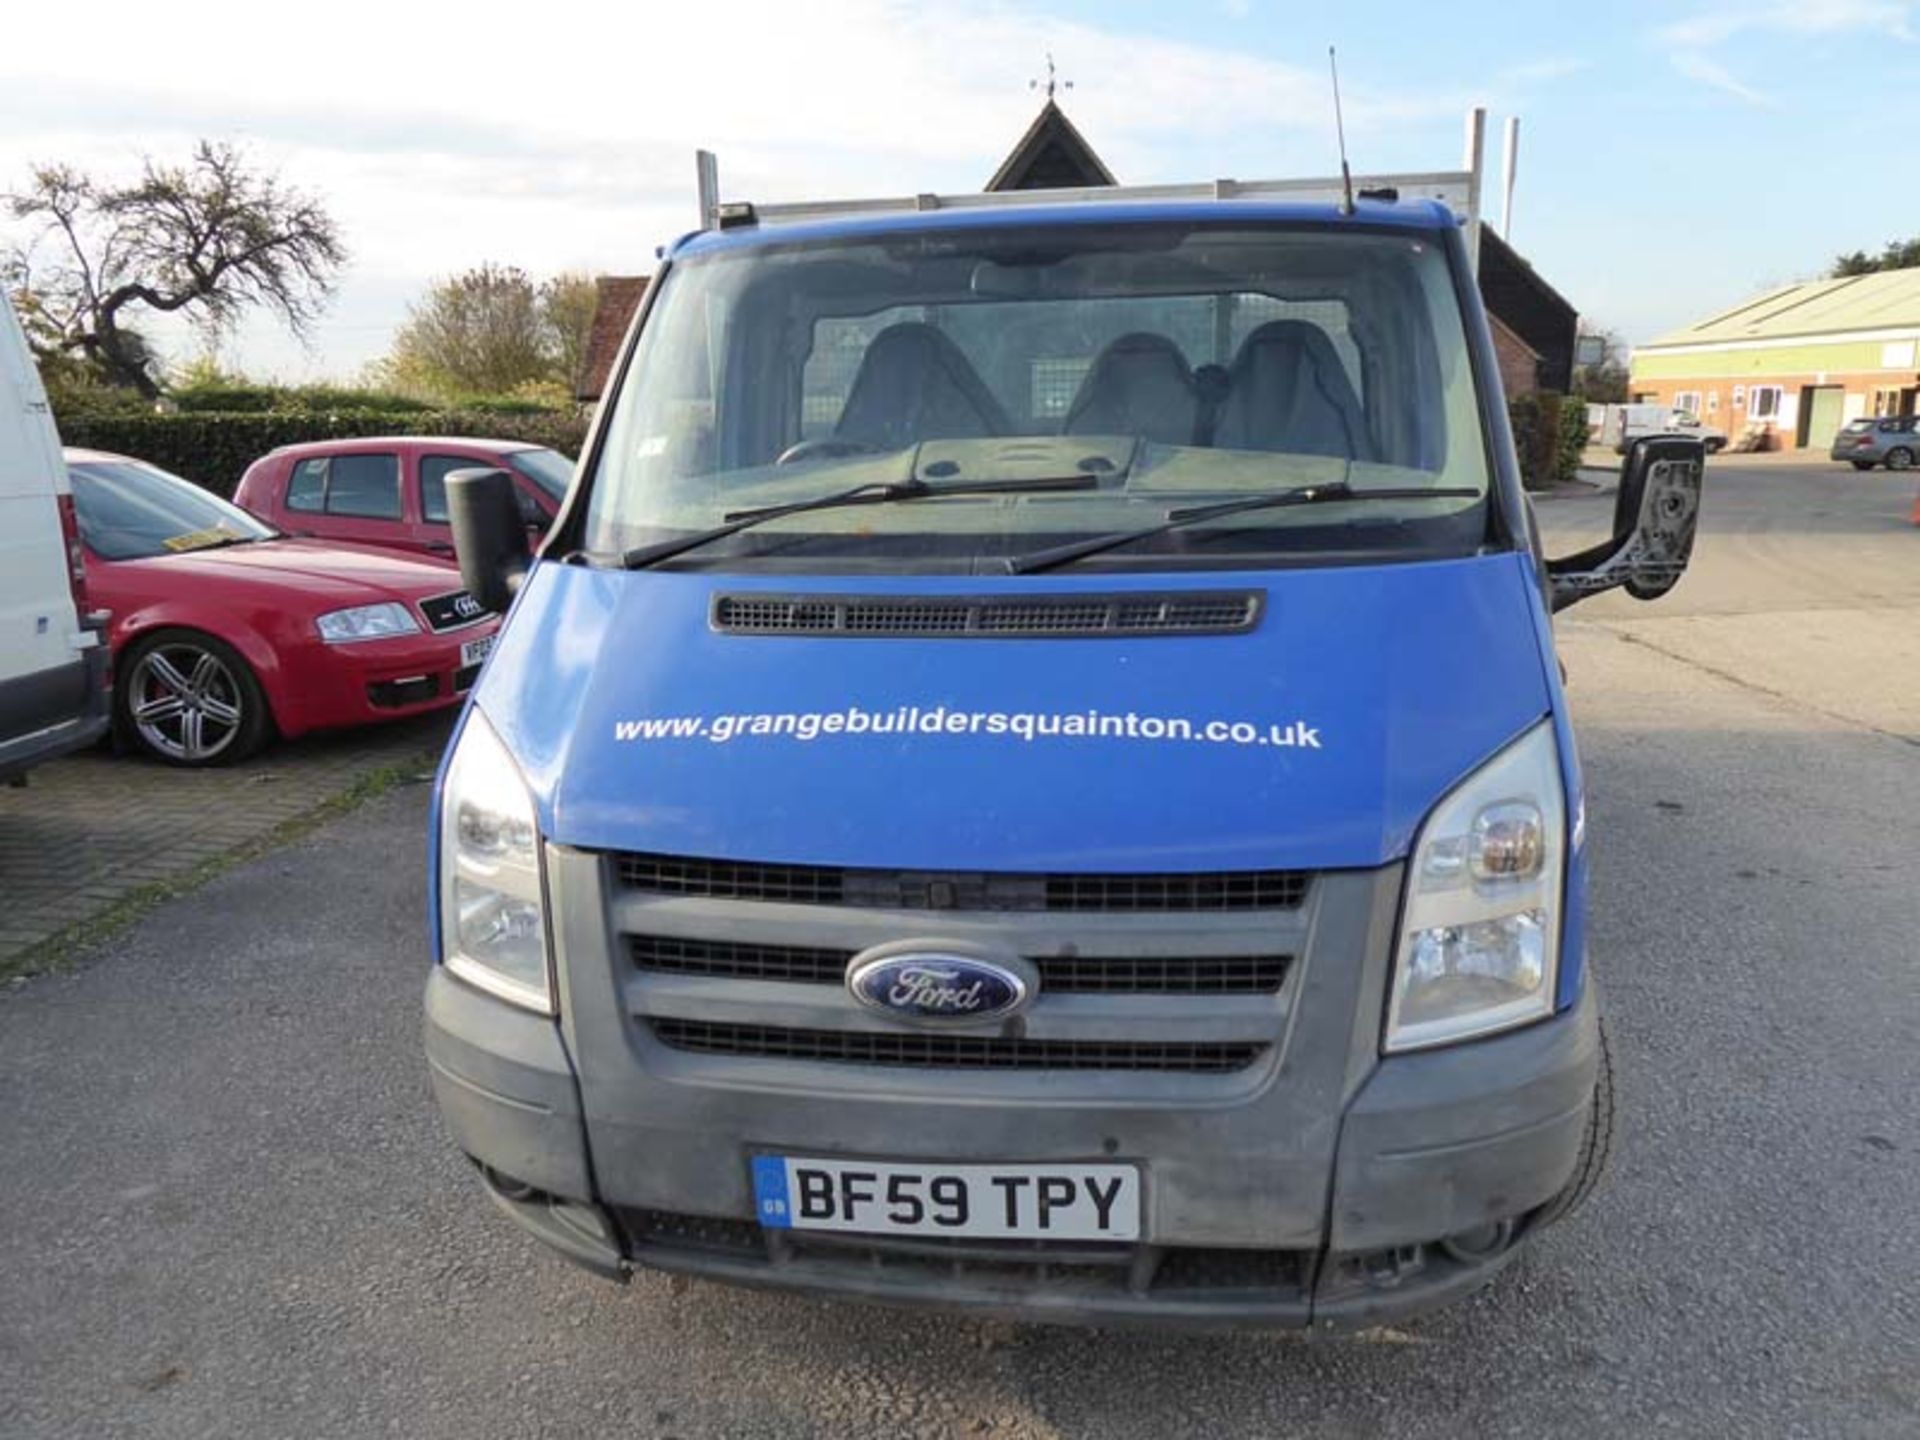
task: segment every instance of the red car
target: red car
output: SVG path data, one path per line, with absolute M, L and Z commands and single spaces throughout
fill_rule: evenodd
M 369 547 L 286 537 L 231 504 L 147 463 L 112 454 L 72 449 L 65 452 L 81 539 L 86 549 L 89 602 L 111 613 L 108 638 L 115 665 L 115 730 L 125 741 L 177 766 L 227 764 L 251 754 L 275 734 L 289 739 L 312 730 L 386 721 L 452 705 L 469 689 L 494 641 L 499 619 L 481 609 L 446 563 Z
M 454 470 L 477 467 L 504 468 L 515 477 L 522 514 L 536 543 L 554 518 L 572 477 L 574 463 L 552 450 L 517 442 L 459 438 L 408 437 L 353 439 L 297 444 L 272 451 L 249 467 L 233 498 L 241 508 L 292 535 L 351 541 L 450 557 L 454 554 L 445 496 L 445 476 Z

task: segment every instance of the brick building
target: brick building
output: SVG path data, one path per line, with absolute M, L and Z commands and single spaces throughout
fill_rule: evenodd
M 1825 449 L 1843 423 L 1867 415 L 1910 415 L 1920 408 L 1920 267 L 1799 284 L 1772 290 L 1636 349 L 1631 363 L 1632 398 L 1690 410 L 1736 438 L 1758 430 L 1769 448 Z

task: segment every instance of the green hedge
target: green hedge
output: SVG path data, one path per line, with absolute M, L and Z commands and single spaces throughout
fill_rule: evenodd
M 1557 482 L 1571 481 L 1576 476 L 1588 438 L 1585 401 L 1548 392 L 1536 392 L 1515 397 L 1509 403 L 1510 423 L 1523 482 L 1529 489 L 1547 489 Z
M 223 496 L 231 496 L 247 466 L 276 447 L 310 441 L 386 435 L 429 435 L 518 440 L 547 446 L 571 457 L 579 455 L 587 425 L 586 417 L 548 412 L 521 414 L 462 410 L 412 413 L 347 412 L 197 413 L 67 416 L 58 420 L 62 441 L 69 446 L 109 451 L 140 458 Z
M 289 412 L 326 413 L 342 411 L 369 411 L 412 414 L 432 412 L 437 406 L 394 393 L 325 385 L 290 387 L 236 383 L 179 386 L 168 392 L 168 400 L 180 411 L 197 413 L 248 414 Z
M 1556 457 L 1556 477 L 1564 481 L 1574 480 L 1581 466 L 1585 452 L 1591 442 L 1591 432 L 1585 399 L 1570 395 L 1562 400 L 1558 429 L 1558 447 Z

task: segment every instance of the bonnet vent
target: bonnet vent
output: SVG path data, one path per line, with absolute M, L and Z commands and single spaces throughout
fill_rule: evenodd
M 1264 592 L 1177 592 L 1165 593 L 1132 592 L 1106 595 L 1080 593 L 978 596 L 784 595 L 756 592 L 716 595 L 712 609 L 713 629 L 733 634 L 868 637 L 939 636 L 958 639 L 971 638 L 1223 634 L 1250 631 L 1259 619 Z

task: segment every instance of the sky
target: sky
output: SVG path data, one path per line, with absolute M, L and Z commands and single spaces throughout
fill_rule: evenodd
M 1819 274 L 1836 254 L 1920 232 L 1900 162 L 1909 160 L 1920 51 L 1920 6 L 1871 0 L 1805 0 L 1605 5 L 1284 3 L 1280 0 L 941 0 L 719 0 L 663 5 L 337 3 L 319 10 L 202 0 L 188 11 L 95 0 L 79 25 L 62 6 L 33 5 L 9 16 L 0 63 L 0 192 L 20 187 L 33 164 L 61 160 L 109 177 L 135 172 L 143 155 L 183 160 L 199 136 L 237 141 L 260 166 L 328 204 L 352 252 L 333 304 L 304 342 L 256 319 L 223 342 L 221 361 L 262 379 L 350 378 L 384 352 L 409 303 L 433 280 L 491 260 L 533 272 L 647 273 L 656 247 L 695 225 L 693 148 L 718 152 L 723 198 L 772 200 L 978 189 L 1032 119 L 1049 51 L 1058 63 L 1062 104 L 1122 183 L 1325 175 L 1337 169 L 1325 50 L 1338 45 L 1349 149 L 1356 174 L 1458 167 L 1467 108 L 1489 106 L 1489 157 L 1497 193 L 1499 128 L 1509 114 L 1522 120 L 1511 240 L 1592 324 L 1643 342 L 1772 285 Z M 199 344 L 177 326 L 152 327 L 172 359 L 190 359 Z M 27 238 L 0 214 L 0 239 Z

